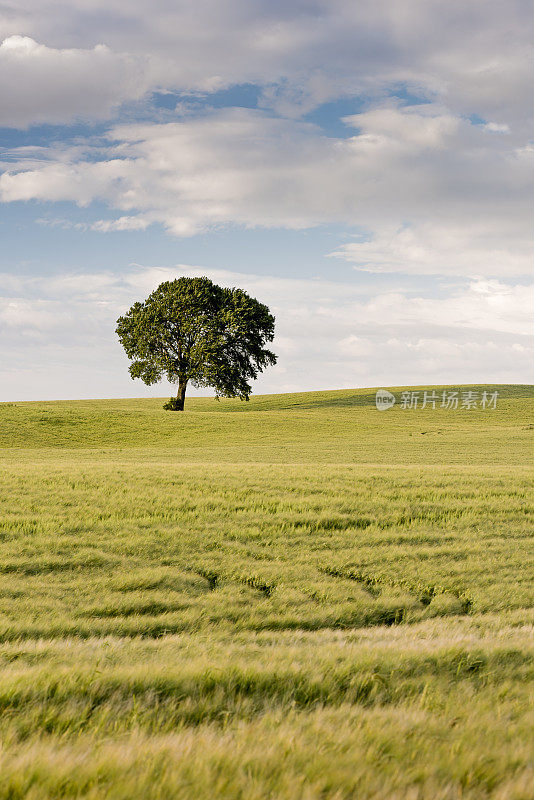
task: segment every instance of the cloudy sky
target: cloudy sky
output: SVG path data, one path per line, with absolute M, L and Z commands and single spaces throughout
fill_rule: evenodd
M 164 280 L 182 275 L 207 275 L 221 284 L 240 286 L 268 304 L 276 315 L 278 364 L 257 381 L 256 392 L 405 384 L 534 382 L 534 15 L 529 0 L 205 0 L 9 0 L 0 2 L 0 400 L 162 395 L 170 390 L 131 381 L 114 329 L 117 316 Z

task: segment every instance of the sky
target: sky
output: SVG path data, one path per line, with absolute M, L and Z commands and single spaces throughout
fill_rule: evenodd
M 241 0 L 59 0 L 0 0 L 0 401 L 169 395 L 173 387 L 132 382 L 115 330 L 116 318 L 166 279 L 205 275 L 224 286 L 239 286 L 268 305 L 275 316 L 278 363 L 254 382 L 255 393 L 360 387 L 473 383 L 534 383 L 534 15 L 529 0 Z

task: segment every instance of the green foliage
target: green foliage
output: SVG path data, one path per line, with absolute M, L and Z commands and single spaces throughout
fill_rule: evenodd
M 163 408 L 165 410 L 169 410 L 174 411 L 179 410 L 183 410 L 183 402 L 177 398 L 171 397 L 168 401 L 164 403 Z
M 132 378 L 139 378 L 148 385 L 156 383 L 164 376 L 171 382 L 179 385 L 178 399 L 165 404 L 165 410 L 183 410 L 186 386 L 190 382 L 196 387 L 213 387 L 217 396 L 248 399 L 252 389 L 250 383 L 265 367 L 276 363 L 276 356 L 264 346 L 274 338 L 274 318 L 266 307 L 240 289 L 230 289 L 219 287 L 206 278 L 182 278 L 163 283 L 142 303 L 136 302 L 124 316 L 119 318 L 116 331 L 128 357 L 132 360 L 129 370 Z

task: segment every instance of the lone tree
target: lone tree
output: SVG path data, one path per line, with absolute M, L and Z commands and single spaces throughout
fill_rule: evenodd
M 165 375 L 170 382 L 178 384 L 178 394 L 163 406 L 169 410 L 183 410 L 188 382 L 197 387 L 213 387 L 217 397 L 238 397 L 247 401 L 251 392 L 250 379 L 254 379 L 266 366 L 275 364 L 277 359 L 274 353 L 265 348 L 265 343 L 273 341 L 275 320 L 266 306 L 239 289 L 228 289 L 218 286 L 206 277 L 198 278 L 181 277 L 173 281 L 164 282 L 143 302 L 136 302 L 125 315 L 118 319 L 116 331 L 128 357 L 132 362 L 129 368 L 132 378 L 140 378 L 148 385 L 156 383 Z

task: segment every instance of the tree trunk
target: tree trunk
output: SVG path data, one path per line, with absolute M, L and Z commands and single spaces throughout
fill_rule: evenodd
M 176 401 L 176 410 L 183 411 L 184 409 L 186 392 L 187 384 L 187 380 L 181 379 L 179 381 L 178 391 Z

